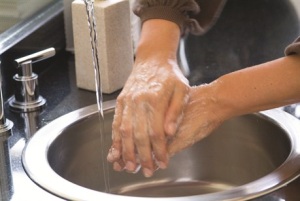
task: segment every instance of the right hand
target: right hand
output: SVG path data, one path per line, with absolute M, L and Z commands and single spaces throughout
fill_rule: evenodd
M 117 100 L 112 131 L 112 145 L 108 157 L 108 161 L 114 163 L 114 169 L 119 171 L 124 168 L 130 172 L 134 172 L 140 162 L 145 176 L 151 176 L 157 165 L 161 169 L 166 168 L 168 163 L 167 142 L 167 136 L 171 136 L 175 134 L 178 125 L 182 117 L 184 107 L 188 100 L 188 92 L 189 88 L 187 79 L 183 75 L 177 65 L 175 60 L 154 59 L 152 58 L 148 60 L 137 61 L 130 76 Z
M 141 35 L 136 53 L 136 58 L 133 70 L 117 100 L 112 131 L 112 145 L 109 153 L 107 159 L 114 164 L 114 170 L 121 170 L 125 167 L 128 172 L 134 172 L 138 165 L 141 164 L 144 175 L 148 177 L 152 175 L 157 166 L 163 169 L 167 167 L 168 163 L 167 142 L 167 136 L 175 133 L 188 98 L 188 82 L 179 69 L 177 65 L 176 58 L 179 40 L 180 40 L 180 29 L 177 24 L 166 20 L 158 19 L 151 19 L 143 22 Z

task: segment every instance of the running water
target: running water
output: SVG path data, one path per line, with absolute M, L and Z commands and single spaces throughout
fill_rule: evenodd
M 93 61 L 95 78 L 96 88 L 96 94 L 98 110 L 100 126 L 100 131 L 101 149 L 101 153 L 103 161 L 102 163 L 103 169 L 105 189 L 105 192 L 109 192 L 109 176 L 108 163 L 106 160 L 106 154 L 104 151 L 104 120 L 103 105 L 102 107 L 103 100 L 101 83 L 100 74 L 100 70 L 98 54 L 97 43 L 96 23 L 94 13 L 94 0 L 84 0 L 84 1 L 86 8 L 88 24 L 90 31 L 90 38 L 91 42 L 92 50 Z

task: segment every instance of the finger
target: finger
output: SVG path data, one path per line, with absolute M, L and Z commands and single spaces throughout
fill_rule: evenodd
M 188 135 L 184 135 L 184 133 L 179 131 L 180 133 L 170 141 L 169 142 L 168 148 L 168 152 L 170 156 L 170 157 L 174 155 L 187 147 L 191 146 L 195 142 L 193 138 L 194 137 L 188 138 Z
M 113 169 L 116 171 L 120 172 L 126 169 L 125 167 L 125 163 L 124 163 L 123 159 L 121 159 L 119 160 L 114 162 L 113 165 Z M 133 173 L 137 173 L 139 170 L 141 166 L 139 165 L 138 164 L 135 170 L 136 171 L 130 172 Z
M 171 156 L 182 150 L 187 147 L 190 146 L 195 143 L 196 139 L 195 136 L 196 135 L 204 131 L 207 125 L 206 120 L 205 123 L 200 120 L 203 118 L 199 118 L 202 113 L 202 112 L 199 108 L 199 104 L 196 102 L 191 101 L 192 99 L 193 101 L 193 95 L 192 93 L 190 98 L 191 98 L 189 103 L 188 102 L 184 110 L 184 116 L 175 136 L 168 141 L 168 152 L 170 156 Z M 193 89 L 191 89 L 191 93 L 193 92 Z
M 125 169 L 125 165 L 122 159 L 119 160 L 114 162 L 113 165 L 113 169 L 116 171 L 120 172 L 124 170 Z
M 197 101 L 191 101 L 187 106 L 184 111 L 184 117 L 176 134 L 168 143 L 168 152 L 170 156 L 171 156 L 184 149 L 191 146 L 195 143 L 201 140 L 206 137 L 224 121 L 214 117 L 216 115 L 209 115 L 213 113 L 211 112 L 207 113 L 205 110 L 207 109 L 207 105 L 202 105 Z M 193 98 L 191 95 L 191 100 Z
M 148 121 L 147 123 L 148 131 L 153 152 L 153 156 L 155 160 L 155 163 L 160 167 L 158 168 L 164 169 L 167 167 L 168 163 L 168 157 L 166 140 L 163 123 L 164 121 L 164 116 L 165 112 L 166 104 L 158 104 L 155 109 L 152 108 L 148 106 L 147 110 L 148 116 Z
M 140 165 L 141 163 L 143 173 L 145 177 L 151 177 L 153 174 L 154 169 L 153 166 L 152 150 L 148 133 L 148 123 L 147 119 L 149 118 L 149 114 L 145 108 L 145 103 L 141 102 L 141 103 L 137 104 L 137 108 L 135 118 L 137 118 L 134 120 L 140 122 L 137 124 L 135 124 L 134 132 L 134 139 L 139 159 Z
M 180 123 L 183 117 L 183 111 L 185 106 L 188 102 L 189 96 L 188 97 L 189 87 L 185 85 L 181 85 L 175 89 L 172 95 L 171 101 L 168 108 L 166 113 L 165 120 L 164 128 L 167 135 L 172 136 L 176 133 L 178 126 Z
M 107 156 L 107 160 L 110 162 L 113 162 L 119 160 L 121 157 L 122 146 L 120 130 L 119 130 L 121 125 L 122 119 L 123 103 L 122 99 L 118 99 L 115 108 L 115 112 L 114 119 L 112 125 L 112 145 Z
M 120 127 L 120 131 L 122 139 L 122 155 L 126 170 L 130 172 L 131 172 L 135 171 L 136 167 L 135 150 L 135 148 L 133 138 L 133 123 L 135 122 L 132 122 L 133 115 L 131 103 L 127 101 L 126 103 L 127 103 L 124 107 L 122 118 L 122 122 Z
M 118 148 L 116 144 L 114 144 L 114 146 L 113 144 L 109 150 L 109 152 L 107 156 L 107 161 L 112 163 L 119 160 L 120 158 L 120 151 L 118 151 L 122 149 L 121 148 L 120 146 L 118 150 Z

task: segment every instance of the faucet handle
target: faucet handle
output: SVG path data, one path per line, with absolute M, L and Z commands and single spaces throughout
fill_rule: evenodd
M 41 96 L 39 95 L 38 80 L 38 75 L 32 72 L 32 64 L 39 61 L 49 58 L 55 55 L 55 48 L 49 48 L 42 51 L 14 60 L 17 68 L 22 70 L 12 78 L 16 81 L 15 95 L 9 101 L 10 106 L 13 111 L 24 112 L 29 112 L 37 110 L 41 108 L 46 104 L 46 100 Z
M 53 48 L 49 48 L 36 53 L 34 53 L 32 54 L 15 60 L 15 62 L 17 69 L 22 68 L 22 74 L 19 76 L 32 76 L 33 72 L 32 71 L 32 64 L 43 60 L 51 57 L 55 55 L 55 49 Z

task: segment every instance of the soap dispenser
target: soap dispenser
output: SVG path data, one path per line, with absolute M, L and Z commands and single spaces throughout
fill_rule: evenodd
M 22 112 L 28 112 L 35 111 L 41 109 L 46 105 L 46 101 L 43 97 L 39 95 L 38 79 L 38 75 L 33 72 L 32 68 L 32 64 L 39 61 L 46 59 L 55 55 L 55 48 L 50 48 L 15 60 L 16 66 L 19 72 L 13 77 L 15 84 L 15 95 L 10 98 L 9 103 L 10 107 L 13 111 Z

